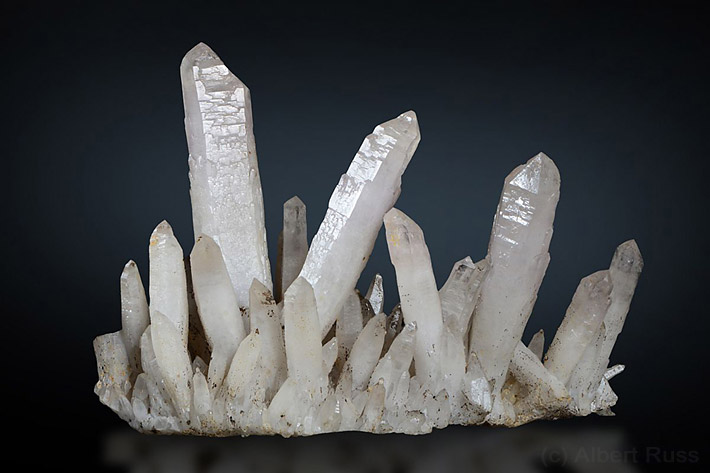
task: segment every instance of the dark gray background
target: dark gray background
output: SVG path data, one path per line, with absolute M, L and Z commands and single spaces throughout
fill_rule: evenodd
M 150 5 L 22 2 L 2 7 L 2 115 L 5 210 L 3 220 L 3 295 L 5 354 L 4 390 L 14 398 L 5 430 L 21 426 L 20 442 L 39 438 L 46 454 L 29 460 L 98 459 L 106 434 L 123 425 L 91 392 L 96 378 L 91 338 L 120 328 L 118 275 L 127 259 L 135 259 L 147 282 L 147 240 L 156 223 L 167 218 L 187 253 L 192 245 L 187 158 L 178 67 L 183 54 L 199 41 L 207 42 L 251 89 L 270 250 L 273 265 L 283 202 L 296 194 L 308 205 L 309 236 L 315 234 L 332 190 L 365 136 L 377 124 L 412 108 L 418 113 L 423 139 L 404 177 L 399 206 L 424 228 L 439 285 L 443 283 L 455 261 L 464 257 L 483 258 L 503 179 L 510 170 L 541 150 L 556 160 L 563 179 L 551 251 L 552 259 L 525 337 L 544 327 L 549 342 L 581 277 L 607 266 L 617 244 L 635 237 L 646 263 L 629 318 L 612 357 L 628 369 L 611 384 L 620 396 L 615 418 L 583 421 L 618 429 L 630 445 L 678 452 L 701 449 L 691 426 L 703 420 L 707 394 L 701 389 L 707 372 L 707 261 L 706 257 L 708 149 L 708 9 L 699 2 L 674 2 L 672 9 L 653 2 L 529 2 L 471 2 L 465 7 L 434 3 L 275 6 L 264 2 L 214 4 L 192 1 Z M 387 309 L 397 302 L 394 273 L 382 234 L 359 286 L 364 290 L 375 271 L 384 275 Z M 274 449 L 313 445 L 320 440 L 302 439 L 288 445 L 271 438 Z M 473 428 L 433 434 L 432 439 L 471 435 Z M 506 442 L 506 434 L 496 430 L 496 442 Z M 549 425 L 578 425 L 569 420 Z

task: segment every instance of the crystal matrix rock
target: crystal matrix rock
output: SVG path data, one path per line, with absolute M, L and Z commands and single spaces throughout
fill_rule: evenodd
M 401 177 L 419 143 L 419 128 L 413 111 L 381 124 L 367 137 L 334 191 L 325 216 L 309 249 L 304 205 L 297 197 L 285 202 L 274 295 L 266 249 L 263 204 L 255 152 L 249 92 L 206 45 L 200 44 L 188 53 L 181 69 L 186 114 L 195 243 L 187 259 L 169 224 L 159 223 L 149 240 L 148 300 L 137 266 L 130 260 L 120 277 L 122 330 L 94 339 L 99 379 L 94 389 L 100 400 L 138 431 L 206 435 L 307 435 L 350 430 L 381 433 L 423 434 L 450 424 L 488 424 L 514 426 L 537 420 L 589 414 L 610 415 L 618 397 L 609 383 L 625 366 L 609 366 L 612 349 L 623 326 L 643 263 L 634 240 L 619 245 L 609 268 L 582 279 L 546 354 L 544 335 L 540 330 L 526 346 L 520 341 L 549 261 L 548 249 L 561 180 L 553 161 L 541 152 L 507 176 L 494 221 L 487 255 L 476 263 L 468 256 L 455 263 L 446 282 L 438 288 L 424 232 L 411 218 L 393 207 L 400 193 Z M 382 276 L 376 275 L 363 297 L 356 286 L 383 222 L 400 298 L 386 311 Z

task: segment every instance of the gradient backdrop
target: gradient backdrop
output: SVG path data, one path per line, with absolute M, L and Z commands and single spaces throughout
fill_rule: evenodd
M 411 108 L 418 113 L 423 139 L 404 177 L 399 206 L 424 228 L 439 285 L 444 283 L 453 263 L 469 254 L 475 261 L 485 255 L 490 227 L 504 177 L 516 166 L 542 150 L 556 161 L 563 179 L 551 251 L 552 259 L 524 339 L 543 327 L 550 341 L 581 277 L 607 266 L 617 244 L 635 237 L 645 259 L 645 270 L 611 362 L 625 362 L 628 370 L 611 383 L 620 397 L 615 418 L 586 420 L 582 424 L 611 430 L 623 438 L 623 450 L 652 447 L 675 454 L 694 451 L 707 460 L 692 426 L 705 421 L 708 322 L 707 293 L 708 59 L 708 9 L 699 2 L 675 2 L 672 9 L 653 2 L 599 2 L 589 7 L 577 2 L 473 2 L 467 6 L 387 2 L 281 6 L 236 0 L 222 5 L 193 1 L 150 5 L 18 2 L 2 8 L 2 67 L 3 285 L 4 391 L 11 396 L 5 428 L 20 442 L 42 446 L 28 462 L 88 461 L 107 466 L 107 438 L 124 424 L 92 395 L 96 374 L 91 339 L 120 327 L 119 275 L 126 260 L 135 259 L 147 282 L 147 242 L 154 225 L 166 218 L 187 252 L 193 243 L 179 70 L 181 56 L 199 41 L 207 42 L 251 89 L 270 252 L 274 263 L 283 202 L 296 194 L 308 205 L 309 237 L 317 230 L 331 192 L 364 138 L 375 125 Z M 415 440 L 347 434 L 329 440 L 233 439 L 239 448 L 270 453 L 308 449 L 323 452 L 342 441 L 351 454 L 348 469 L 382 449 L 418 452 L 427 445 L 486 441 L 506 458 L 518 435 L 507 431 L 456 428 Z M 358 287 L 364 290 L 376 271 L 384 276 L 387 310 L 398 301 L 394 274 L 382 233 Z M 548 429 L 574 428 L 578 421 L 542 423 Z M 374 471 L 402 471 L 409 467 L 395 462 Z M 465 458 L 456 471 L 474 470 Z M 439 465 L 436 450 L 424 461 Z M 280 471 L 295 469 L 287 462 Z

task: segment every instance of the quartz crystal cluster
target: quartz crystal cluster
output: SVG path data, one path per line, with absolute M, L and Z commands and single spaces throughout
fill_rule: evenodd
M 285 203 L 273 284 L 267 249 L 262 192 L 256 152 L 249 90 L 205 44 L 199 44 L 184 57 L 181 70 L 189 160 L 195 243 L 187 257 L 167 222 L 160 223 L 150 236 L 148 295 L 135 262 L 129 261 L 121 276 L 122 329 L 94 339 L 99 378 L 95 391 L 101 400 L 138 431 L 222 436 L 263 434 L 304 435 L 350 430 L 420 434 L 451 424 L 519 425 L 536 419 L 610 413 L 617 399 L 608 381 L 625 367 L 608 365 L 611 351 L 624 323 L 643 263 L 634 240 L 619 245 L 608 269 L 589 275 L 581 281 L 546 353 L 542 330 L 526 345 L 521 339 L 550 259 L 548 251 L 560 186 L 559 172 L 552 160 L 541 152 L 506 176 L 486 256 L 476 263 L 468 256 L 455 263 L 447 281 L 438 289 L 423 231 L 412 218 L 395 208 L 404 172 L 421 139 L 416 115 L 410 111 L 379 125 L 366 138 L 332 194 L 325 217 L 309 246 L 304 203 L 296 196 Z M 355 287 L 383 224 L 396 275 L 399 303 L 386 314 L 382 278 L 377 274 L 364 297 Z

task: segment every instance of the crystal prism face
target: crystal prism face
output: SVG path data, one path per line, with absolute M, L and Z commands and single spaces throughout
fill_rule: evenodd
M 365 140 L 333 192 L 324 218 L 310 245 L 307 238 L 306 206 L 297 196 L 285 202 L 273 288 L 265 235 L 263 201 L 256 154 L 249 89 L 202 42 L 185 55 L 181 69 L 188 147 L 195 244 L 186 257 L 168 222 L 159 223 L 150 237 L 148 298 L 136 263 L 129 261 L 120 277 L 122 330 L 94 339 L 99 379 L 94 389 L 100 400 L 140 432 L 210 435 L 306 435 L 353 430 L 380 433 L 422 434 L 452 424 L 520 425 L 531 421 L 592 414 L 609 415 L 618 398 L 608 382 L 625 368 L 621 365 L 609 366 L 611 351 L 622 329 L 643 264 L 639 248 L 632 239 L 617 247 L 609 268 L 583 278 L 546 352 L 544 332 L 540 331 L 525 345 L 521 339 L 550 259 L 549 250 L 561 176 L 552 160 L 541 152 L 506 176 L 493 225 L 486 257 L 475 263 L 468 255 L 455 263 L 445 284 L 438 288 L 424 233 L 412 217 L 393 207 L 401 191 L 402 176 L 420 141 L 417 117 L 411 110 L 377 126 Z M 386 314 L 382 276 L 376 275 L 363 297 L 355 287 L 383 224 L 400 294 L 387 296 L 395 308 Z

